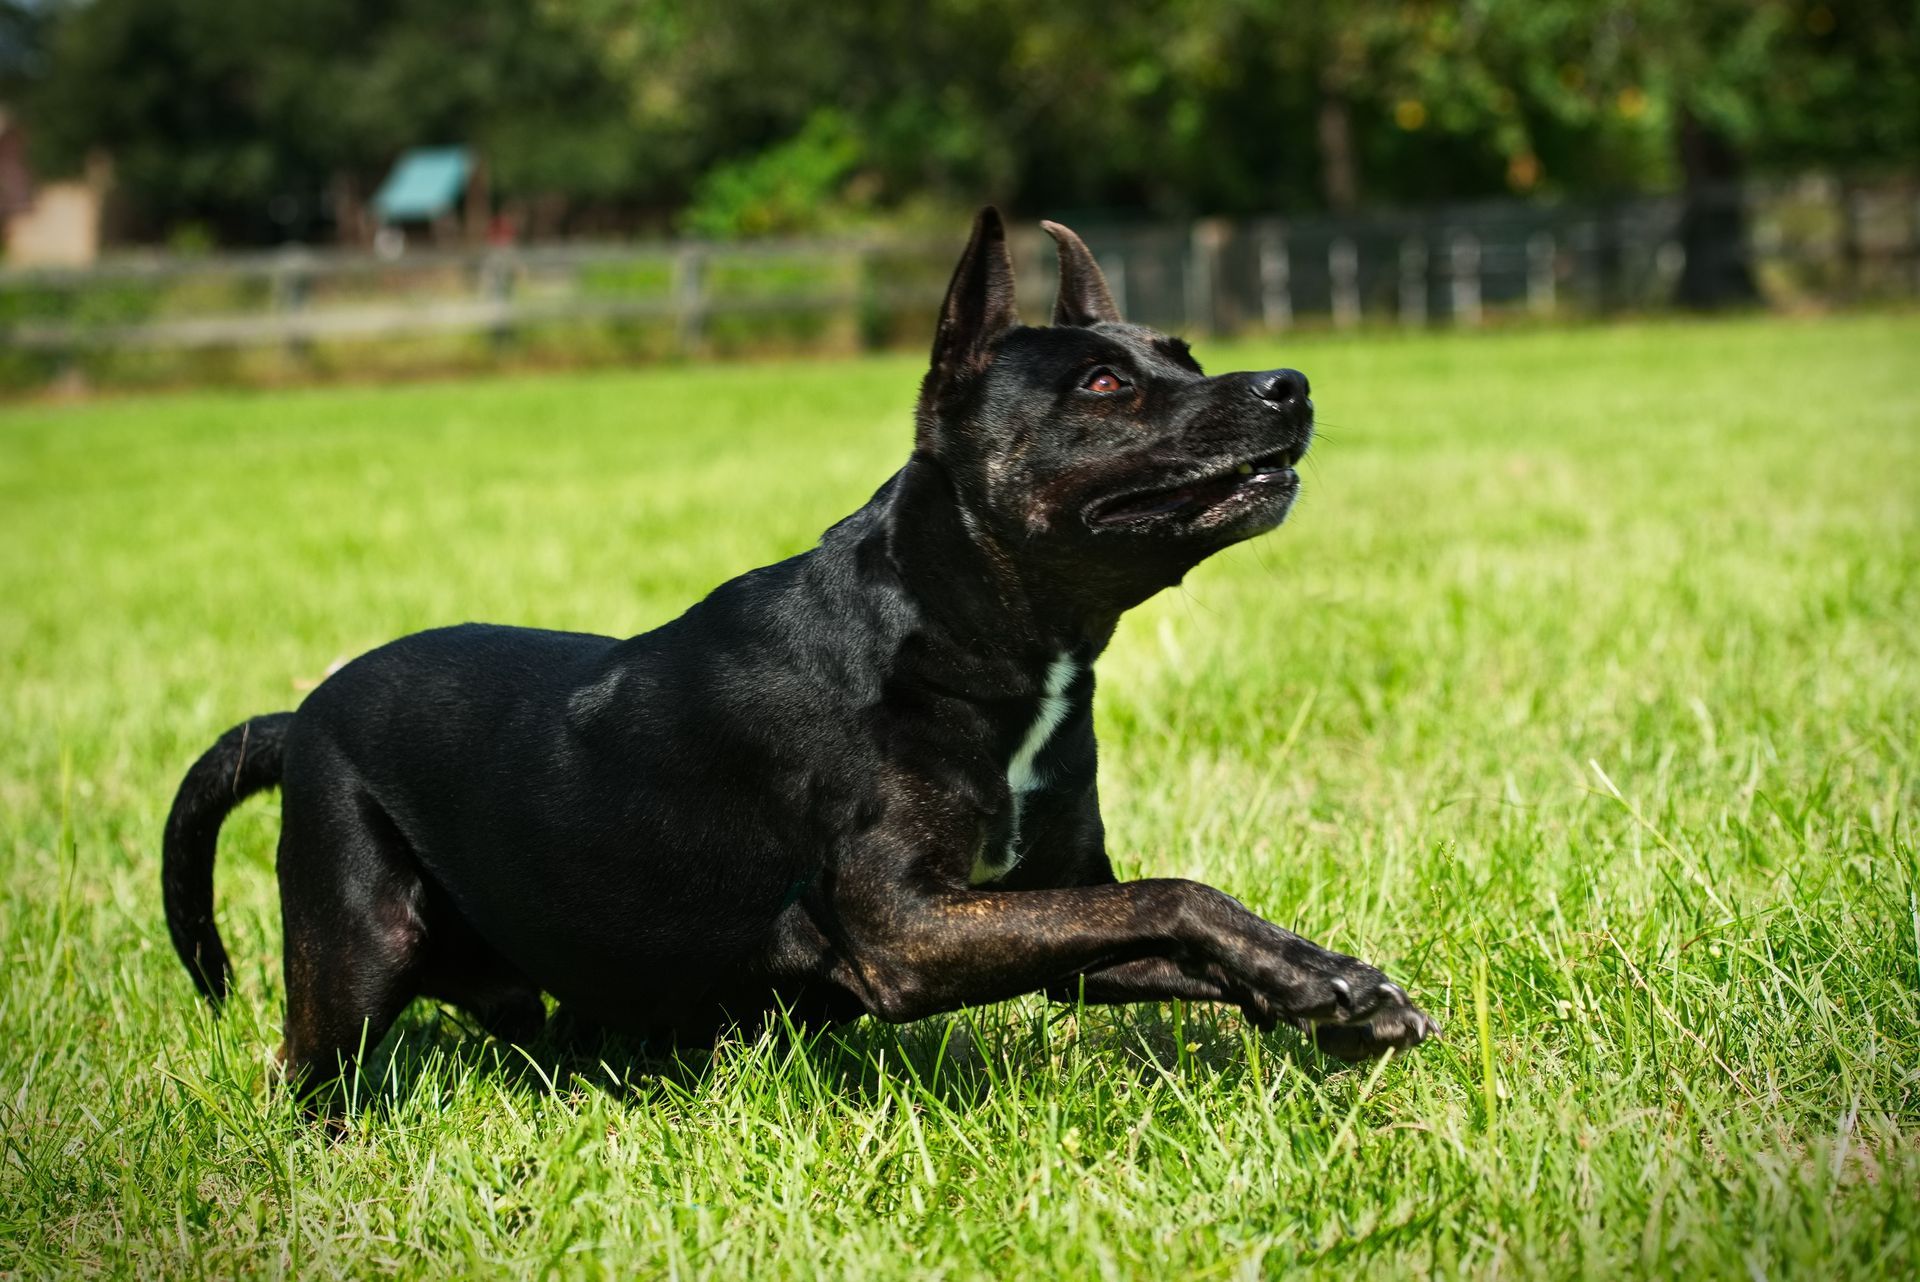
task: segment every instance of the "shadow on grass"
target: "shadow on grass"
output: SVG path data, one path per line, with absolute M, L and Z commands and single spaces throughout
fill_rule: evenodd
M 405 1014 L 351 1088 L 350 1113 L 364 1118 L 385 1115 L 422 1093 L 446 1097 L 468 1077 L 485 1077 L 523 1098 L 600 1094 L 628 1106 L 676 1106 L 737 1088 L 785 1089 L 802 1097 L 868 1104 L 900 1096 L 958 1111 L 977 1108 L 998 1092 L 1029 1090 L 1043 1080 L 1091 1090 L 1146 1086 L 1161 1080 L 1197 1081 L 1225 1089 L 1281 1063 L 1315 1083 L 1353 1073 L 1356 1067 L 1324 1056 L 1292 1030 L 1257 1033 L 1230 1010 L 1202 1006 L 1076 1007 L 1020 1002 L 977 1008 L 897 1027 L 866 1018 L 830 1027 L 799 1027 L 782 1018 L 756 1034 L 731 1029 L 710 1044 L 678 1045 L 570 1026 L 563 1014 L 553 1015 L 540 1036 L 525 1046 L 493 1040 L 455 1009 L 422 1001 Z

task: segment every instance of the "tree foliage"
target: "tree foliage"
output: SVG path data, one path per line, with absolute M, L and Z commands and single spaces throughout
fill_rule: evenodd
M 401 149 L 465 141 L 481 150 L 498 200 L 551 212 L 554 231 L 592 218 L 730 234 L 798 231 L 988 198 L 1059 211 L 1120 208 L 1168 213 L 1298 210 L 1353 203 L 1679 186 L 1689 121 L 1750 165 L 1910 163 L 1920 156 L 1920 0 L 1364 0 L 1329 7 L 1300 0 L 1144 0 L 1123 10 L 1091 0 L 927 0 L 913 7 L 863 0 L 819 7 L 782 0 L 281 0 L 258 6 L 207 0 L 5 0 L 33 17 L 42 50 L 18 95 L 30 118 L 43 162 L 58 170 L 104 149 L 147 230 L 193 218 L 248 240 L 323 232 L 334 194 L 368 190 Z

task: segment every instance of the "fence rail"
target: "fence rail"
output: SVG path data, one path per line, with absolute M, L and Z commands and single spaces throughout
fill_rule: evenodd
M 486 333 L 505 340 L 518 330 L 562 322 L 621 321 L 669 321 L 688 340 L 700 322 L 715 316 L 820 315 L 849 312 L 869 303 L 891 308 L 938 302 L 939 294 L 924 291 L 876 290 L 863 293 L 825 293 L 689 302 L 684 299 L 575 299 L 560 301 L 516 301 L 509 297 L 429 300 L 302 310 L 290 307 L 262 314 L 240 313 L 121 323 L 22 322 L 3 331 L 5 340 L 26 349 L 55 350 L 77 347 L 152 349 L 252 346 L 451 333 Z
M 355 251 L 302 249 L 196 258 L 133 255 L 81 271 L 0 270 L 0 348 L 66 361 L 100 353 L 279 348 L 296 357 L 322 346 L 443 336 L 480 336 L 492 351 L 556 328 L 595 326 L 646 338 L 647 350 L 684 352 L 774 340 L 803 347 L 871 346 L 926 334 L 955 249 L 948 241 L 880 240 L 731 243 L 669 242 L 418 251 L 391 260 Z M 1577 205 L 1505 201 L 1339 218 L 1204 220 L 1185 225 L 1082 225 L 1126 314 L 1145 323 L 1189 333 L 1222 334 L 1303 324 L 1480 324 L 1496 314 L 1546 317 L 1666 306 L 1686 262 L 1678 197 Z M 1750 243 L 1701 249 L 1749 264 L 1770 302 L 1920 296 L 1920 183 L 1911 178 L 1866 184 L 1819 177 L 1727 193 L 1746 208 Z M 1030 303 L 1047 297 L 1052 265 L 1045 237 L 1026 229 L 1012 243 Z

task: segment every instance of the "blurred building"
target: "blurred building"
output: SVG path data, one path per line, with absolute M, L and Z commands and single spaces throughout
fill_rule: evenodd
M 487 192 L 484 169 L 474 150 L 461 146 L 415 148 L 401 155 L 372 199 L 371 206 L 384 238 L 402 230 L 446 244 L 462 241 L 479 242 L 489 226 Z
M 91 158 L 81 179 L 37 182 L 28 161 L 27 130 L 17 118 L 0 106 L 0 220 L 4 220 L 5 262 L 14 267 L 62 266 L 81 267 L 93 264 L 99 255 L 106 204 L 111 182 L 111 166 L 103 154 Z

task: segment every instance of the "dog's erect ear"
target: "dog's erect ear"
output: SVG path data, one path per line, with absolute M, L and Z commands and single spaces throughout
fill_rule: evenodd
M 1119 322 L 1121 318 L 1101 269 L 1081 238 L 1068 227 L 1049 221 L 1042 221 L 1041 226 L 1056 242 L 1059 261 L 1059 286 L 1052 321 L 1055 326 L 1088 326 L 1101 322 Z
M 968 244 L 957 265 L 940 313 L 928 377 L 929 390 L 944 384 L 956 376 L 984 370 L 991 341 L 1018 323 L 1015 301 L 1012 263 L 1001 218 L 994 207 L 986 206 L 977 214 Z

